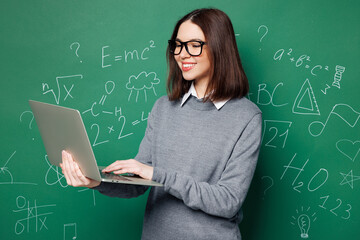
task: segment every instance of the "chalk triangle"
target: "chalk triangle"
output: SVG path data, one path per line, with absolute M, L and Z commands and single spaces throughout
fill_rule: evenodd
M 298 100 L 297 108 L 300 108 L 309 111 L 314 111 L 313 102 L 312 104 L 311 98 L 310 91 L 308 87 L 303 93 L 299 101 Z
M 297 114 L 312 115 L 320 115 L 320 113 L 316 100 L 315 96 L 310 83 L 309 79 L 306 79 L 301 88 L 294 102 L 293 109 L 292 108 L 293 113 Z

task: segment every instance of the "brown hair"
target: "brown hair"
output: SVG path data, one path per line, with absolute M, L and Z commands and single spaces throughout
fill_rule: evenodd
M 178 21 L 171 36 L 171 40 L 175 40 L 177 36 L 180 25 L 184 22 L 188 20 L 197 25 L 201 28 L 205 36 L 207 44 L 209 57 L 212 68 L 210 74 L 210 80 L 205 95 L 204 101 L 210 100 L 213 101 L 235 98 L 240 98 L 246 95 L 249 90 L 248 80 L 242 66 L 236 42 L 232 23 L 228 16 L 223 11 L 216 9 L 204 9 L 193 10 Z M 167 89 L 169 98 L 171 101 L 180 99 L 189 89 L 191 85 L 191 81 L 183 80 L 182 73 L 175 60 L 168 46 L 167 51 L 168 70 Z

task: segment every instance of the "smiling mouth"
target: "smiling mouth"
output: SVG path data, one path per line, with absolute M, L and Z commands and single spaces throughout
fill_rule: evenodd
M 183 63 L 182 66 L 182 70 L 184 71 L 188 71 L 194 68 L 196 64 L 190 63 Z

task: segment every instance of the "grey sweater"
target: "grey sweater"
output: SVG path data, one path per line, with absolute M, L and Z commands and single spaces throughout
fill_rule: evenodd
M 140 145 L 136 160 L 154 166 L 153 180 L 162 183 L 165 187 L 152 187 L 148 199 L 144 219 L 142 240 L 158 240 L 187 239 L 191 240 L 214 239 L 230 240 L 242 238 L 238 226 L 242 216 L 241 208 L 250 185 L 256 165 L 261 141 L 261 126 L 262 122 L 261 113 L 257 106 L 245 98 L 230 100 L 218 111 L 212 102 L 205 103 L 191 96 L 182 107 L 179 101 L 169 101 L 166 96 L 159 99 L 155 104 L 148 120 L 148 124 L 145 135 Z M 146 191 L 148 187 L 122 184 L 102 183 L 96 188 L 103 194 L 114 197 L 129 198 L 138 196 Z

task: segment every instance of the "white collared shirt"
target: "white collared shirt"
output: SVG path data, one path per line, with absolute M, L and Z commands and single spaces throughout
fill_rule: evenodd
M 195 98 L 200 99 L 197 94 L 194 85 L 193 81 L 191 85 L 191 86 L 188 92 L 185 94 L 184 95 L 182 99 L 181 106 L 183 106 L 183 105 L 186 101 L 191 95 L 197 97 Z M 229 99 L 221 101 L 213 101 L 213 103 L 217 109 L 218 110 L 220 110 L 225 104 Z

